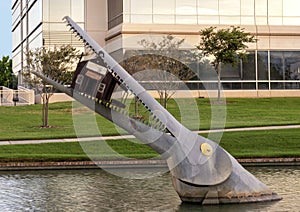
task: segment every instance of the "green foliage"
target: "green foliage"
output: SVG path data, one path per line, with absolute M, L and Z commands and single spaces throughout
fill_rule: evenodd
M 55 47 L 53 49 L 49 48 L 42 47 L 28 52 L 26 54 L 27 67 L 23 70 L 23 74 L 24 82 L 31 87 L 36 89 L 36 90 L 40 95 L 42 99 L 43 106 L 42 111 L 42 127 L 48 127 L 48 106 L 50 99 L 53 94 L 53 90 L 52 86 L 48 86 L 45 81 L 38 77 L 38 75 L 42 75 L 47 76 L 54 80 L 59 81 L 60 83 L 68 85 L 71 84 L 73 75 L 72 70 L 75 69 L 75 65 L 78 61 L 81 55 L 79 51 L 75 48 L 69 45 L 64 45 L 59 48 Z
M 0 60 L 0 86 L 3 86 L 11 88 L 15 88 L 16 83 L 17 81 L 16 77 L 13 73 L 12 68 L 12 60 L 8 57 L 10 56 L 6 56 L 2 57 L 2 60 Z
M 174 75 L 181 80 L 188 80 L 195 76 L 195 73 L 192 72 L 189 67 L 189 64 L 196 61 L 200 58 L 196 51 L 190 50 L 179 50 L 184 43 L 185 39 L 178 39 L 171 35 L 166 35 L 168 36 L 163 36 L 161 40 L 157 42 L 143 39 L 137 43 L 144 48 L 144 52 L 143 50 L 142 60 L 145 65 L 144 69 L 154 69 L 166 71 Z M 138 60 L 141 58 L 137 58 Z
M 37 77 L 31 76 L 35 72 L 47 76 L 60 82 L 64 84 L 71 84 L 72 80 L 72 73 L 81 55 L 81 52 L 75 48 L 69 45 L 64 45 L 59 48 L 55 47 L 53 48 L 47 48 L 43 47 L 30 51 L 26 53 L 27 66 L 24 71 L 24 75 L 25 79 L 23 79 L 33 87 L 35 87 L 45 83 Z
M 167 108 L 167 101 L 173 96 L 180 86 L 177 80 L 189 80 L 197 75 L 190 69 L 189 65 L 198 59 L 197 51 L 189 50 L 179 50 L 184 43 L 185 39 L 177 39 L 171 35 L 165 35 L 160 40 L 150 41 L 144 38 L 137 43 L 144 49 L 133 51 L 127 51 L 126 59 L 121 64 L 125 70 L 126 70 L 131 74 L 135 74 L 135 78 L 138 80 L 149 81 L 159 81 L 163 83 L 152 83 L 148 85 L 147 89 L 156 90 L 160 97 L 160 101 L 163 106 Z M 135 73 L 145 71 L 139 75 Z
M 233 26 L 229 28 L 216 30 L 218 29 L 215 27 L 210 27 L 201 31 L 201 41 L 197 48 L 202 51 L 205 56 L 214 56 L 213 64 L 215 68 L 219 63 L 236 65 L 240 59 L 245 57 L 245 50 L 248 46 L 244 43 L 251 43 L 255 42 L 254 36 L 249 33 L 244 32 L 242 28 Z
M 218 100 L 220 100 L 221 96 L 220 92 L 221 88 L 221 64 L 232 64 L 233 66 L 237 65 L 239 59 L 245 58 L 246 54 L 245 50 L 248 46 L 244 43 L 251 43 L 256 42 L 253 35 L 249 33 L 244 32 L 242 28 L 233 26 L 229 28 L 216 30 L 218 29 L 215 27 L 211 27 L 201 30 L 201 41 L 197 48 L 203 52 L 204 56 L 211 56 L 214 58 L 211 62 L 214 68 L 218 75 Z

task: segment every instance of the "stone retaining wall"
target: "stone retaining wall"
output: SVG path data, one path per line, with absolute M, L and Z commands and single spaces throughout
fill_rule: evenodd
M 90 161 L 86 161 L 52 162 L 4 162 L 0 163 L 0 170 L 27 170 L 50 169 L 78 169 L 97 168 L 101 167 L 110 168 L 114 168 L 119 167 L 117 168 L 138 167 L 149 167 L 155 166 L 164 167 L 168 166 L 165 160 L 104 160 L 102 161 L 96 161 L 98 162 Z M 254 159 L 237 159 L 240 163 L 246 166 L 251 165 L 259 166 L 260 165 L 300 165 L 300 158 L 256 158 Z

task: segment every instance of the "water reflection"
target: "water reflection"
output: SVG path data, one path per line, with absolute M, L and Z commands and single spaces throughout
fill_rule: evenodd
M 165 174 L 154 178 L 139 180 L 126 179 L 115 176 L 100 170 L 37 171 L 25 172 L 0 172 L 0 211 L 108 211 L 284 211 L 293 211 L 298 210 L 297 203 L 300 199 L 300 168 L 297 166 L 293 167 L 250 167 L 247 169 L 284 198 L 282 201 L 277 202 L 254 204 L 229 205 L 211 206 L 203 206 L 188 204 L 182 204 L 171 184 L 171 180 L 169 174 Z

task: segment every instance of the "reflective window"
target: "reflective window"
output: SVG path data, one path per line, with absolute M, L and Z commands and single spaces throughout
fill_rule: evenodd
M 123 1 L 121 0 L 111 0 L 109 1 L 108 2 L 108 21 L 109 29 L 110 29 L 122 23 L 123 21 Z M 84 19 L 84 17 L 82 17 L 82 22 Z M 78 7 L 77 10 L 79 9 Z
M 23 26 L 22 25 L 23 31 L 23 39 L 27 37 L 28 34 L 27 29 L 27 16 L 26 14 L 23 18 L 22 22 Z
M 50 8 L 49 1 L 51 0 L 43 0 L 43 21 L 48 21 L 50 20 L 50 16 L 49 11 L 50 13 L 49 8 L 50 10 L 49 6 Z
M 260 25 L 267 25 L 268 24 L 268 20 L 267 16 L 256 16 L 255 19 L 255 24 Z
M 284 0 L 283 3 L 283 16 L 299 16 L 300 1 L 290 0 Z
M 30 7 L 35 1 L 36 0 L 28 0 L 28 7 Z
M 20 24 L 13 30 L 12 35 L 12 41 L 13 45 L 12 46 L 12 50 L 14 50 L 17 46 L 21 44 L 21 24 Z
M 267 8 L 268 8 L 267 0 L 255 0 L 255 14 L 258 16 L 267 16 L 267 12 L 268 12 Z
M 241 0 L 241 15 L 244 16 L 254 16 L 255 12 L 254 14 L 255 3 L 254 5 L 254 0 Z
M 221 76 L 222 80 L 254 80 L 256 79 L 255 66 L 255 53 L 253 52 L 249 52 L 246 59 L 242 60 L 240 60 L 239 64 L 234 67 L 232 65 L 228 64 L 223 67 L 222 68 Z
M 12 7 L 20 0 L 12 0 L 11 3 L 11 7 Z
M 243 60 L 241 66 L 240 65 L 241 71 L 241 79 L 244 80 L 254 80 L 256 79 L 255 62 L 255 52 L 248 52 L 247 58 Z
M 207 0 L 209 1 L 198 0 L 198 14 L 201 15 L 218 15 L 218 0 Z
M 299 26 L 300 21 L 300 17 L 283 17 L 283 24 L 286 25 L 295 25 Z
M 85 13 L 84 15 L 85 1 L 83 0 L 71 0 L 71 16 L 74 21 L 79 22 L 84 22 L 84 17 Z M 121 7 L 122 9 L 122 4 Z
M 283 6 L 282 8 L 283 0 L 272 0 L 271 3 L 269 1 L 268 8 L 268 15 L 271 16 L 282 16 L 283 12 Z
M 173 0 L 153 0 L 153 14 L 157 15 L 164 14 L 175 14 L 175 1 Z
M 144 24 L 142 23 L 148 24 L 146 23 L 151 23 L 153 22 L 152 17 L 152 15 L 131 15 L 131 22 L 134 23 L 139 23 Z
M 282 3 L 283 5 L 283 0 L 272 0 L 272 1 L 271 5 L 269 2 L 268 7 L 268 13 L 269 17 L 268 24 L 273 25 L 282 25 L 283 23 L 282 14 L 283 16 L 283 8 Z
M 153 15 L 153 22 L 159 24 L 174 24 L 175 22 L 175 15 Z
M 300 52 L 288 51 L 271 51 L 270 53 L 271 59 L 270 63 L 271 67 L 271 79 L 276 80 L 299 80 L 300 78 Z
M 138 0 L 124 0 L 124 20 L 127 22 L 142 23 L 144 20 L 147 23 L 164 23 L 169 24 L 173 23 L 184 24 L 207 24 L 242 25 L 291 25 L 299 25 L 300 21 L 300 15 L 299 11 L 300 1 L 292 0 L 210 0 L 208 1 L 200 0 L 146 0 L 142 1 Z M 152 19 L 149 15 L 153 15 Z M 141 16 L 142 20 L 138 20 Z M 111 0 L 112 2 L 118 0 Z M 196 18 L 192 16 L 197 16 Z
M 22 59 L 21 48 L 18 48 L 13 54 L 12 58 L 13 60 L 13 70 L 17 70 L 17 71 L 21 70 L 21 63 Z
M 134 14 L 152 14 L 152 0 L 131 0 L 131 13 Z
M 241 19 L 241 24 L 244 25 L 254 25 L 255 24 L 255 20 L 254 16 L 242 16 Z
M 300 82 L 294 82 L 290 83 L 284 82 L 274 82 L 276 83 L 271 83 L 271 89 L 300 89 Z
M 219 24 L 219 16 L 198 16 L 198 24 Z
M 269 17 L 268 22 L 268 24 L 273 25 L 282 25 L 283 23 L 283 18 L 281 17 Z
M 258 79 L 261 80 L 268 80 L 268 52 L 266 51 L 258 51 L 257 54 L 257 65 Z
M 40 33 L 36 35 L 32 35 L 29 39 L 30 40 L 29 43 L 29 49 L 35 49 L 41 47 L 43 44 L 43 37 L 41 31 Z
M 176 23 L 179 24 L 197 24 L 197 16 L 193 15 L 195 16 L 181 15 L 176 15 Z
M 221 76 L 221 80 L 241 80 L 241 75 L 242 75 L 239 65 L 240 67 L 240 64 L 234 67 L 232 65 L 228 64 L 222 66 Z
M 196 15 L 197 13 L 196 0 L 176 0 L 176 14 L 183 15 Z
M 284 78 L 284 72 L 285 68 L 284 57 L 283 52 L 270 52 L 270 74 L 271 80 L 283 80 Z
M 234 15 L 232 16 L 240 15 L 240 1 L 234 0 L 220 0 L 219 3 L 219 14 L 222 15 Z
M 29 11 L 28 14 L 28 34 L 30 34 L 42 21 L 42 4 L 41 0 L 38 0 Z
M 258 85 L 258 89 L 261 90 L 269 90 L 269 82 L 259 82 Z
M 70 0 L 63 0 L 65 1 L 59 0 L 50 0 L 49 3 L 49 15 L 50 13 L 49 21 L 52 22 L 61 22 L 63 17 L 67 15 L 70 15 L 71 11 L 70 2 Z
M 239 89 L 246 90 L 253 90 L 257 87 L 256 86 L 255 82 L 251 83 L 247 82 L 248 83 L 242 82 L 237 83 L 235 82 L 229 82 L 231 83 L 226 82 L 224 83 L 223 81 L 222 85 L 224 90 L 241 90 Z
M 13 12 L 12 13 L 12 21 L 13 27 L 19 20 L 20 22 L 20 16 L 21 18 L 20 14 L 21 14 L 20 4 L 18 3 L 14 8 Z
M 220 24 L 228 25 L 233 24 L 238 24 L 236 25 L 240 24 L 240 20 L 241 22 L 240 16 L 220 16 Z

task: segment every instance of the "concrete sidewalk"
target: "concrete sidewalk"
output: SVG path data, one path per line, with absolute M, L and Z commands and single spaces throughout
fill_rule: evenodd
M 24 144 L 34 144 L 49 143 L 70 142 L 77 142 L 90 141 L 111 140 L 116 140 L 123 139 L 136 138 L 132 135 L 121 135 L 117 136 L 105 136 L 95 137 L 75 138 L 54 139 L 30 140 L 25 140 L 5 141 L 0 141 L 0 145 L 5 145 Z M 265 130 L 269 130 L 290 129 L 299 129 L 300 125 L 288 125 L 284 126 L 273 126 L 255 127 L 237 128 L 223 129 L 205 130 L 195 131 L 193 132 L 200 133 L 206 133 L 227 132 L 233 132 L 250 131 Z

